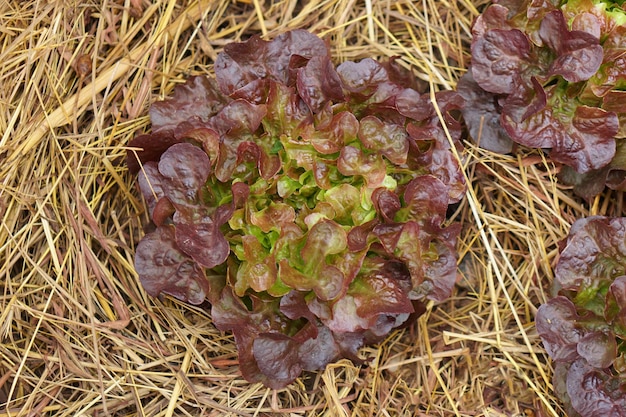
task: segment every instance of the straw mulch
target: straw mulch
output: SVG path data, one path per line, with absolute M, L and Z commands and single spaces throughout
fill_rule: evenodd
M 548 298 L 558 243 L 576 218 L 595 213 L 620 214 L 609 194 L 585 206 L 554 181 L 555 168 L 537 152 L 501 157 L 468 144 L 463 160 L 470 190 L 452 218 L 465 226 L 459 246 L 459 285 L 450 301 L 430 307 L 413 327 L 392 333 L 385 342 L 362 350 L 368 364 L 360 367 L 343 360 L 316 374 L 308 374 L 284 390 L 275 391 L 244 381 L 238 373 L 236 351 L 232 337 L 215 330 L 207 312 L 166 298 L 154 299 L 144 294 L 133 268 L 134 249 L 148 220 L 133 180 L 124 166 L 125 146 L 136 133 L 148 129 L 147 109 L 152 102 L 164 97 L 189 74 L 211 73 L 213 60 L 224 45 L 258 33 L 269 38 L 290 28 L 306 28 L 328 39 L 337 61 L 398 56 L 430 89 L 452 89 L 467 67 L 471 22 L 486 1 L 387 1 L 321 0 L 313 1 L 133 0 L 32 1 L 0 0 L 0 391 L 0 416 L 450 416 L 557 416 L 563 413 L 551 390 L 551 367 L 532 324 L 537 307 Z

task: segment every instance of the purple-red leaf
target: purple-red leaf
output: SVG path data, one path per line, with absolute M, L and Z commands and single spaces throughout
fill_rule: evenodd
M 393 124 L 386 124 L 374 116 L 366 116 L 361 120 L 358 135 L 359 139 L 368 150 L 377 152 L 383 155 L 393 163 L 398 165 L 406 163 L 409 145 L 408 143 L 406 130 L 401 126 Z
M 595 368 L 583 359 L 580 359 L 572 364 L 567 374 L 567 391 L 573 407 L 581 416 L 590 417 L 622 417 L 626 416 L 626 395 L 621 387 L 619 381 L 602 371 Z
M 158 172 L 158 166 L 156 162 L 147 162 L 142 168 L 142 170 L 138 173 L 137 180 L 140 190 L 148 206 L 149 212 L 151 217 L 153 216 L 153 212 L 158 201 L 162 199 L 165 195 L 162 175 Z
M 432 104 L 416 91 L 408 88 L 401 91 L 395 98 L 395 105 L 398 112 L 402 115 L 410 118 L 416 121 L 423 121 L 433 116 L 433 109 Z
M 555 274 L 560 284 L 567 289 L 583 290 L 588 287 L 596 287 L 603 282 L 612 281 L 617 277 L 625 274 L 626 262 L 626 218 L 589 217 L 585 219 L 578 220 L 572 227 L 566 245 L 561 254 L 559 262 L 555 269 Z
M 413 311 L 413 307 L 401 283 L 387 276 L 380 274 L 374 274 L 354 280 L 346 295 L 338 300 L 333 306 L 331 318 L 324 323 L 334 332 L 349 333 L 367 330 L 372 331 L 377 335 L 386 334 L 390 329 L 403 323 Z
M 612 324 L 616 327 L 616 331 L 623 337 L 626 337 L 626 276 L 622 275 L 615 279 L 610 286 L 606 298 L 606 304 L 604 312 L 604 316 L 608 323 Z
M 457 259 L 455 247 L 455 243 L 460 231 L 460 224 L 455 224 L 442 230 L 439 238 L 431 241 L 428 250 L 421 253 L 426 257 L 424 268 L 423 280 L 412 292 L 412 297 L 422 301 L 423 297 L 438 302 L 442 302 L 448 298 L 452 291 L 456 282 L 457 276 Z M 422 241 L 428 241 L 425 236 L 420 236 Z
M 429 232 L 438 230 L 445 218 L 448 205 L 448 188 L 442 181 L 435 177 L 430 175 L 425 175 L 416 178 L 407 185 L 404 194 L 405 207 L 403 219 L 416 221 L 423 225 L 427 226 Z
M 295 56 L 301 56 L 309 59 L 315 56 L 324 56 L 328 54 L 327 46 L 320 38 L 304 30 L 295 30 L 280 35 L 270 42 L 262 40 L 258 36 L 254 36 L 246 42 L 228 44 L 224 49 L 223 53 L 219 54 L 215 64 L 216 79 L 221 90 L 226 94 L 231 95 L 248 84 L 259 79 L 269 78 L 287 85 L 289 81 L 290 60 Z
M 261 372 L 268 377 L 271 382 L 268 386 L 272 388 L 280 388 L 284 386 L 297 378 L 302 371 L 302 366 L 299 360 L 298 351 L 298 344 L 292 339 L 280 333 L 264 333 L 255 338 L 253 342 L 252 350 Z
M 210 124 L 213 129 L 222 135 L 228 134 L 231 135 L 239 135 L 247 133 L 251 133 L 257 130 L 266 114 L 266 106 L 253 104 L 245 100 L 238 99 L 223 107 L 211 120 Z
M 371 96 L 380 84 L 388 81 L 388 75 L 386 70 L 381 64 L 370 58 L 366 58 L 358 62 L 354 62 L 348 61 L 341 64 L 337 67 L 337 71 L 342 81 L 345 88 L 351 93 L 357 93 L 366 96 Z
M 178 85 L 174 90 L 173 98 L 153 103 L 150 109 L 150 115 L 153 131 L 157 131 L 166 129 L 173 130 L 181 123 L 191 120 L 197 120 L 206 122 L 224 106 L 229 100 L 219 92 L 214 81 L 206 77 L 197 76 L 191 77 L 183 84 Z
M 595 74 L 599 68 L 604 56 L 602 47 L 599 43 L 599 39 L 586 32 L 569 30 L 562 12 L 556 10 L 549 13 L 542 19 L 539 31 L 539 36 L 548 47 L 557 53 L 557 57 L 550 66 L 549 75 L 557 74 L 563 76 L 568 82 L 576 82 L 586 80 Z
M 498 105 L 496 96 L 482 89 L 474 80 L 472 76 L 472 72 L 468 71 L 459 81 L 457 85 L 457 90 L 465 100 L 467 104 L 462 110 L 463 118 L 469 129 L 470 135 L 479 146 L 490 151 L 503 154 L 511 152 L 513 147 L 513 142 L 500 123 L 500 109 Z
M 616 358 L 617 350 L 617 345 L 613 334 L 609 335 L 598 331 L 584 335 L 578 342 L 577 349 L 577 353 L 583 358 L 592 366 L 596 368 L 607 368 L 611 366 Z
M 497 29 L 504 29 L 508 30 L 514 28 L 507 22 L 509 11 L 509 9 L 501 4 L 495 3 L 489 5 L 480 16 L 477 17 L 472 27 L 472 34 L 474 38 L 482 37 L 488 30 Z
M 171 146 L 182 141 L 175 136 L 174 131 L 166 130 L 162 130 L 151 134 L 139 135 L 130 141 L 126 161 L 129 171 L 134 174 L 140 171 L 142 165 L 150 162 L 154 162 L 158 161 L 161 155 Z
M 533 91 L 537 94 L 511 95 L 508 99 L 500 121 L 512 139 L 527 146 L 535 147 L 552 148 L 551 157 L 555 160 L 570 165 L 577 171 L 583 173 L 606 166 L 615 155 L 615 135 L 618 131 L 619 123 L 616 115 L 599 108 L 586 106 L 574 106 L 563 101 L 567 98 L 561 96 L 561 92 L 552 87 L 548 93 L 546 106 L 542 97 L 544 93 L 542 89 Z
M 145 236 L 137 246 L 135 258 L 135 267 L 144 288 L 151 296 L 156 296 L 162 293 L 169 294 L 180 300 L 194 304 L 201 304 L 209 291 L 209 283 L 200 266 L 194 261 L 181 252 L 177 246 L 175 240 L 173 227 L 169 226 L 158 227 L 156 231 Z
M 207 155 L 202 149 L 187 143 L 181 143 L 170 147 L 162 156 L 158 164 L 159 173 L 163 176 L 165 180 L 163 186 L 166 195 L 174 203 L 192 203 L 197 200 L 199 190 L 203 187 L 207 180 L 210 172 L 210 163 Z
M 376 188 L 372 194 L 372 201 L 377 212 L 386 223 L 394 223 L 394 218 L 396 214 L 401 208 L 401 204 L 400 199 L 397 194 L 385 188 Z
M 530 59 L 530 43 L 528 38 L 522 31 L 515 29 L 508 30 L 494 29 L 488 31 L 482 36 L 472 42 L 472 71 L 473 77 L 480 86 L 487 91 L 498 94 L 509 94 L 515 91 L 515 87 L 519 84 L 522 70 Z
M 198 222 L 189 224 L 185 223 L 176 223 L 176 243 L 181 250 L 205 268 L 212 268 L 223 263 L 227 258 L 230 251 L 230 246 L 221 232 L 218 225 L 210 218 L 206 217 Z
M 328 101 L 340 102 L 345 100 L 340 79 L 332 62 L 328 56 L 315 56 L 310 59 L 305 67 L 298 69 L 297 82 L 297 87 L 298 93 L 303 100 L 309 107 L 311 111 L 315 113 L 319 112 Z
M 331 331 L 325 326 L 319 325 L 316 332 L 317 336 L 308 338 L 298 346 L 298 351 L 302 368 L 307 371 L 313 371 L 323 369 L 328 364 L 335 360 L 342 355 L 343 346 L 335 338 Z M 316 326 L 311 323 L 311 327 Z
M 445 133 L 441 127 L 417 127 L 410 123 L 407 127 L 407 131 L 409 135 L 409 151 L 407 165 L 413 169 L 418 169 L 422 166 L 430 166 L 429 173 L 448 185 L 448 189 L 449 203 L 454 203 L 460 201 L 465 194 L 466 189 L 465 178 L 459 164 L 459 160 L 455 155 L 448 142 Z M 430 143 L 426 150 L 422 150 L 423 142 Z
M 550 300 L 547 304 L 540 306 L 537 312 L 535 324 L 544 346 L 549 355 L 556 361 L 561 361 L 570 362 L 576 360 L 579 356 L 577 349 L 577 344 L 582 336 L 582 332 L 576 325 L 576 321 L 579 317 L 577 313 L 574 304 L 568 299 L 562 296 L 560 296 Z

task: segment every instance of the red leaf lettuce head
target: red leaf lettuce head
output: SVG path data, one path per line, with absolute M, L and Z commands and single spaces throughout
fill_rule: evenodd
M 589 217 L 576 222 L 572 228 L 555 270 L 556 281 L 561 290 L 559 295 L 537 309 L 536 324 L 538 332 L 548 353 L 556 363 L 554 382 L 556 392 L 571 411 L 570 415 L 593 416 L 626 416 L 626 381 L 623 376 L 626 369 L 626 218 Z
M 149 295 L 168 294 L 192 304 L 210 301 L 214 325 L 235 335 L 243 377 L 277 389 L 286 386 L 304 371 L 316 370 L 341 357 L 358 360 L 357 350 L 365 344 L 377 341 L 423 312 L 427 300 L 442 301 L 450 295 L 456 278 L 456 241 L 459 225 L 445 225 L 448 206 L 461 200 L 466 186 L 446 132 L 451 133 L 453 146 L 458 147 L 462 127 L 453 115 L 464 102 L 452 91 L 435 94 L 443 117 L 440 121 L 429 96 L 414 90 L 415 79 L 401 70 L 397 62 L 381 63 L 371 59 L 334 65 L 324 40 L 299 29 L 267 42 L 256 36 L 243 43 L 227 45 L 215 63 L 216 80 L 197 76 L 176 87 L 172 97 L 151 106 L 152 132 L 135 138 L 128 156 L 128 166 L 136 174 L 155 229 L 138 244 L 135 265 L 141 281 Z
M 626 14 L 618 2 L 599 0 L 527 1 L 498 1 L 487 7 L 473 24 L 472 61 L 470 71 L 459 81 L 458 90 L 468 103 L 462 111 L 471 136 L 484 148 L 497 152 L 510 152 L 514 142 L 530 147 L 548 149 L 553 161 L 563 164 L 561 180 L 574 186 L 575 193 L 587 198 L 597 195 L 606 185 L 615 189 L 626 189 L 626 149 L 622 146 L 626 125 L 626 60 L 623 55 L 626 48 Z

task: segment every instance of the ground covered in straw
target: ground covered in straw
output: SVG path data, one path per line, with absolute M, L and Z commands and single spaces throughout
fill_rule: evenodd
M 564 414 L 551 393 L 551 367 L 532 324 L 537 307 L 548 297 L 558 245 L 575 219 L 592 214 L 622 214 L 622 205 L 609 204 L 617 196 L 608 194 L 584 205 L 554 181 L 555 168 L 537 152 L 501 157 L 468 144 L 463 159 L 469 186 L 468 196 L 451 218 L 464 224 L 459 249 L 459 285 L 450 301 L 430 307 L 413 327 L 392 333 L 384 343 L 363 350 L 364 367 L 343 360 L 278 392 L 248 383 L 239 376 L 233 338 L 214 329 L 207 312 L 169 299 L 154 299 L 144 294 L 133 268 L 133 253 L 147 219 L 141 199 L 123 163 L 129 139 L 148 127 L 147 107 L 166 95 L 189 74 L 211 73 L 213 60 L 224 45 L 259 33 L 269 38 L 290 28 L 306 28 L 328 39 L 337 62 L 372 57 L 380 59 L 396 56 L 422 80 L 425 89 L 450 90 L 467 67 L 470 24 L 485 2 L 434 0 L 413 1 L 295 0 L 189 1 L 158 0 L 6 1 L 0 3 L 0 416 L 268 416 L 272 415 L 315 416 L 556 416 Z

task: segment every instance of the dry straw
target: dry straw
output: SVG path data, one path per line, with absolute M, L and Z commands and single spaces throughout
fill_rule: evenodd
M 469 144 L 462 158 L 469 185 L 468 197 L 458 208 L 453 218 L 465 227 L 460 241 L 459 286 L 450 301 L 430 307 L 414 327 L 391 334 L 385 342 L 361 351 L 369 365 L 360 367 L 343 360 L 278 392 L 245 382 L 238 373 L 236 350 L 231 336 L 214 330 L 207 312 L 169 299 L 152 299 L 143 292 L 132 266 L 134 249 L 147 220 L 142 202 L 123 163 L 128 140 L 148 127 L 147 109 L 151 102 L 167 96 L 188 74 L 211 73 L 213 59 L 225 44 L 258 33 L 269 38 L 290 28 L 306 28 L 328 39 L 337 61 L 396 56 L 432 90 L 452 89 L 467 66 L 471 22 L 484 4 L 464 0 L 376 1 L 369 0 L 265 1 L 84 0 L 80 1 L 0 0 L 0 416 L 401 416 L 555 416 L 563 414 L 551 393 L 551 368 L 532 325 L 537 306 L 546 300 L 558 244 L 574 219 L 591 213 L 621 213 L 621 205 L 609 205 L 611 194 L 587 208 L 554 182 L 554 167 L 537 153 L 512 157 L 492 154 Z

